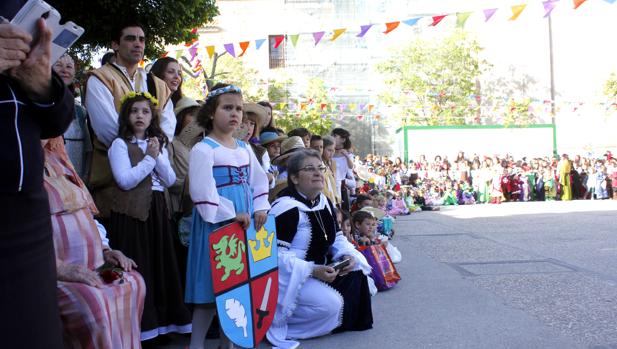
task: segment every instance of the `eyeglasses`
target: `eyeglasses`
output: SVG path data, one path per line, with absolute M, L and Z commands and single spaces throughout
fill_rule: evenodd
M 300 171 L 304 171 L 312 173 L 320 172 L 325 174 L 327 167 L 322 165 L 317 167 L 313 166 L 307 166 L 303 168 L 300 169 Z

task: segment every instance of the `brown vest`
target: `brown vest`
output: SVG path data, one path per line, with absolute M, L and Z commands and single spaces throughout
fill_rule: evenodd
M 108 217 L 113 199 L 111 188 L 115 185 L 108 158 L 108 148 L 95 137 L 93 137 L 93 150 L 89 182 L 92 190 L 95 203 L 100 212 L 99 216 L 104 217 Z M 114 104 L 116 111 L 120 111 L 122 97 L 133 90 L 130 83 L 124 74 L 116 67 L 110 64 L 106 65 L 98 69 L 88 72 L 88 76 L 95 76 L 108 88 L 114 99 Z M 147 89 L 151 94 L 155 95 L 159 102 L 158 108 L 159 116 L 162 109 L 169 100 L 171 93 L 164 81 L 156 77 L 152 74 L 148 74 L 147 82 Z
M 147 175 L 136 187 L 125 191 L 116 186 L 113 187 L 113 201 L 111 207 L 111 211 L 123 214 L 144 221 L 148 219 L 152 198 L 152 180 L 151 175 Z M 126 141 L 131 166 L 134 167 L 146 156 L 137 144 Z

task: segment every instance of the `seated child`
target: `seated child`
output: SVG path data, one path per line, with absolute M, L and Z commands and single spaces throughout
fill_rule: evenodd
M 406 204 L 403 199 L 400 192 L 398 192 L 394 195 L 393 196 L 391 192 L 387 195 L 392 197 L 391 206 L 387 212 L 388 214 L 392 216 L 403 215 L 408 215 L 410 212 L 406 205 Z
M 373 206 L 373 201 L 371 197 L 367 195 L 361 194 L 359 194 L 356 198 L 355 202 L 352 206 L 351 211 L 352 213 L 365 207 L 368 207 Z

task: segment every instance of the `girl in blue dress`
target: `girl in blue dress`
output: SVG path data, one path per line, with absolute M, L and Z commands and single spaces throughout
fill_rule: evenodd
M 215 299 L 213 290 L 208 240 L 211 232 L 224 225 L 236 221 L 248 228 L 252 215 L 258 230 L 264 223 L 270 206 L 268 202 L 268 179 L 250 147 L 245 143 L 233 138 L 233 133 L 242 123 L 243 98 L 240 89 L 234 86 L 219 83 L 211 90 L 197 116 L 198 123 L 205 129 L 206 137 L 192 148 L 189 159 L 189 191 L 194 204 L 193 217 L 187 266 L 185 301 L 194 305 L 193 316 L 193 331 L 190 343 L 191 349 L 204 347 L 206 333 L 216 312 Z M 230 342 L 221 335 L 221 348 L 232 347 Z

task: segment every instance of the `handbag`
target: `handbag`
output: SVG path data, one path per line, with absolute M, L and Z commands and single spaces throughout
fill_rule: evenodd
M 372 269 L 371 273 L 371 277 L 374 281 L 379 291 L 385 291 L 395 286 L 401 278 L 397 271 L 388 254 L 385 247 L 381 244 L 376 244 L 378 245 L 364 246 L 359 248 L 360 252 L 364 255 Z

